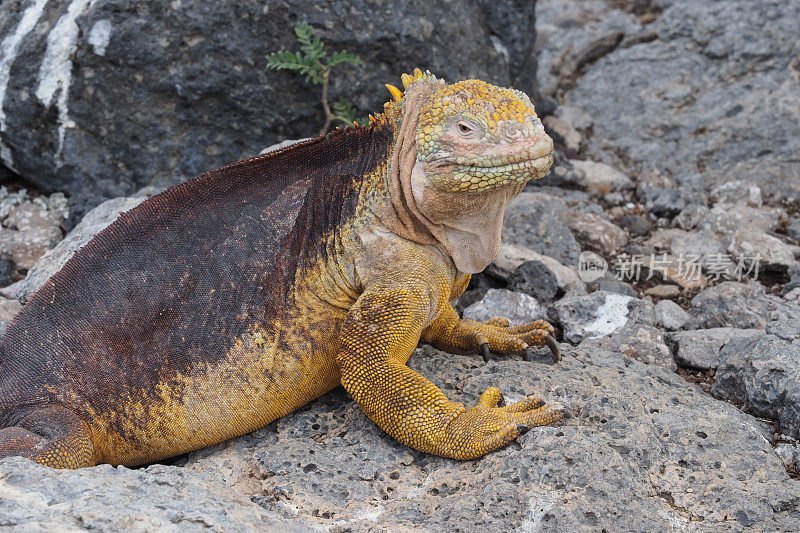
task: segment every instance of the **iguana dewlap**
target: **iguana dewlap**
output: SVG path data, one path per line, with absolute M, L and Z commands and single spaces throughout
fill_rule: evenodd
M 438 388 L 405 365 L 420 339 L 448 351 L 524 354 L 529 345 L 543 345 L 553 328 L 541 321 L 513 328 L 500 318 L 484 323 L 460 319 L 449 302 L 498 254 L 503 210 L 529 179 L 542 177 L 550 167 L 552 144 L 526 95 L 472 79 L 450 85 L 418 70 L 403 77 L 406 94 L 391 86 L 394 97 L 368 127 L 350 128 L 218 169 L 174 187 L 128 211 L 86 245 L 38 291 L 9 326 L 0 346 L 0 456 L 20 455 L 50 466 L 74 468 L 102 463 L 136 465 L 187 452 L 247 433 L 291 412 L 341 384 L 372 420 L 393 437 L 418 450 L 459 459 L 475 458 L 506 445 L 527 428 L 556 421 L 560 416 L 534 397 L 500 408 L 500 390 L 490 388 L 471 409 L 448 400 Z

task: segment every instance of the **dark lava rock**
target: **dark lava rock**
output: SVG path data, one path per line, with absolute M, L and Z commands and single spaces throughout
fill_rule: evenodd
M 789 340 L 773 334 L 763 333 L 759 335 L 731 340 L 719 351 L 719 366 L 710 392 L 716 397 L 742 404 L 754 415 L 779 420 L 781 432 L 795 439 L 800 438 L 800 376 L 797 370 L 800 366 L 800 337 Z
M 620 226 L 628 230 L 631 234 L 643 236 L 647 235 L 652 229 L 653 225 L 646 217 L 639 215 L 624 215 L 620 221 Z
M 12 266 L 11 262 L 5 259 L 0 258 L 0 287 L 4 287 L 9 285 L 13 283 L 14 281 L 11 275 L 12 271 Z
M 520 246 L 551 257 L 568 266 L 576 265 L 581 249 L 568 225 L 569 211 L 566 204 L 562 199 L 541 192 L 524 192 L 507 205 L 501 237 L 505 243 Z
M 781 0 L 725 0 L 672 0 L 658 3 L 664 12 L 648 27 L 648 40 L 629 46 L 621 45 L 591 65 L 564 96 L 563 104 L 579 106 L 594 117 L 593 136 L 583 140 L 582 147 L 586 155 L 612 165 L 631 174 L 654 169 L 667 173 L 684 187 L 701 175 L 707 187 L 741 177 L 760 187 L 765 202 L 776 204 L 787 197 L 800 198 L 800 108 L 798 104 L 800 80 L 797 76 L 797 58 L 800 53 L 800 3 Z M 562 36 L 569 43 L 580 39 L 576 36 Z M 758 120 L 747 119 L 757 112 Z
M 399 82 L 400 75 L 418 66 L 451 80 L 475 77 L 535 94 L 536 59 L 531 53 L 535 37 L 534 0 L 515 0 L 501 3 L 479 0 L 451 3 L 445 10 L 437 3 L 332 2 L 234 0 L 230 2 L 139 2 L 128 0 L 57 2 L 26 2 L 11 0 L 0 3 L 0 36 L 11 36 L 18 45 L 2 51 L 10 76 L 2 104 L 0 147 L 3 164 L 45 191 L 60 190 L 70 195 L 73 221 L 106 198 L 127 195 L 147 184 L 166 185 L 252 154 L 282 139 L 314 136 L 323 123 L 318 87 L 307 85 L 299 75 L 266 68 L 266 55 L 282 49 L 298 50 L 293 28 L 298 21 L 309 22 L 330 51 L 345 50 L 360 55 L 364 66 L 338 66 L 332 77 L 331 100 L 346 95 L 362 113 L 378 111 L 389 96 L 382 84 Z
M 687 206 L 679 190 L 662 188 L 645 188 L 642 192 L 646 210 L 661 218 L 672 218 L 681 212 Z
M 698 329 L 728 327 L 744 329 L 749 328 L 763 329 L 769 320 L 800 320 L 800 307 L 793 303 L 788 303 L 778 297 L 765 293 L 763 286 L 757 283 L 746 284 L 728 281 L 703 290 L 692 299 L 691 320 L 685 325 L 685 329 Z
M 534 297 L 541 303 L 545 303 L 551 301 L 556 295 L 558 291 L 557 280 L 556 276 L 545 264 L 540 261 L 526 261 L 517 268 L 512 275 L 509 281 L 510 289 L 525 293 Z

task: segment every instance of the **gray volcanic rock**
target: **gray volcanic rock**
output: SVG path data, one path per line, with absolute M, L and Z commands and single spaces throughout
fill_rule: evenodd
M 733 235 L 733 239 L 728 249 L 735 259 L 745 262 L 753 262 L 755 257 L 759 259 L 760 268 L 766 271 L 781 272 L 786 273 L 790 268 L 799 266 L 796 256 L 800 255 L 800 246 L 787 244 L 781 240 L 758 230 L 743 228 Z
M 795 439 L 800 438 L 800 376 L 797 371 L 800 366 L 800 339 L 789 340 L 767 332 L 751 337 L 732 340 L 723 347 L 719 354 L 719 366 L 711 392 L 715 397 L 742 404 L 754 415 L 777 419 L 780 424 L 781 432 Z
M 664 299 L 656 303 L 654 308 L 655 322 L 657 325 L 669 330 L 680 330 L 688 321 L 691 316 L 676 303 L 671 300 Z
M 512 325 L 520 325 L 546 318 L 545 313 L 535 298 L 525 293 L 515 292 L 504 289 L 489 289 L 481 299 L 466 308 L 463 313 L 463 318 L 470 319 L 483 322 L 495 317 L 507 318 Z
M 763 334 L 763 330 L 755 329 L 740 329 L 724 327 L 685 331 L 668 334 L 666 338 L 668 344 L 672 346 L 676 362 L 681 365 L 705 370 L 718 368 L 720 350 L 729 342 L 735 339 L 748 338 L 758 335 Z
M 659 531 L 683 528 L 696 531 L 793 530 L 800 528 L 796 507 L 800 499 L 800 485 L 787 476 L 782 462 L 764 438 L 756 419 L 706 394 L 669 371 L 602 350 L 564 346 L 565 360 L 554 366 L 523 362 L 512 358 L 484 364 L 478 356 L 452 356 L 422 345 L 409 364 L 444 389 L 451 398 L 471 406 L 485 388 L 499 385 L 510 403 L 531 392 L 560 405 L 568 417 L 556 426 L 534 428 L 516 443 L 476 461 L 452 461 L 413 451 L 385 435 L 340 389 L 252 434 L 185 456 L 174 466 L 157 465 L 137 470 L 99 466 L 75 472 L 50 470 L 16 458 L 0 461 L 0 524 L 68 528 L 195 530 L 204 527 L 219 530 L 306 528 L 340 531 L 477 531 L 574 531 L 578 530 Z
M 583 174 L 581 179 L 576 184 L 590 192 L 602 194 L 623 189 L 631 188 L 633 184 L 629 177 L 618 170 L 602 163 L 586 160 L 575 160 L 571 162 L 574 168 Z M 568 106 L 561 106 L 559 110 L 566 108 Z
M 21 309 L 21 305 L 19 301 L 14 299 L 8 299 L 0 295 L 0 338 L 5 332 L 7 326 L 20 310 Z
M 752 184 L 744 180 L 738 180 L 723 183 L 713 188 L 709 193 L 711 203 L 740 204 L 745 204 L 754 207 L 760 207 L 763 201 L 760 187 Z
M 588 156 L 634 174 L 656 168 L 686 185 L 719 184 L 738 179 L 760 187 L 765 202 L 776 205 L 785 197 L 800 197 L 800 163 L 795 155 L 800 152 L 800 79 L 796 76 L 800 42 L 800 3 L 780 0 L 749 1 L 677 0 L 657 5 L 665 9 L 657 19 L 646 27 L 647 38 L 636 39 L 636 23 L 615 25 L 625 34 L 621 44 L 590 65 L 564 95 L 564 103 L 581 107 L 593 117 L 593 135 L 583 139 L 582 146 Z M 612 11 L 581 29 L 588 37 L 597 34 L 591 27 L 608 26 L 623 18 Z M 561 32 L 559 38 L 582 42 L 574 33 Z M 548 58 L 541 56 L 541 68 L 545 70 Z M 553 84 L 543 78 L 543 88 Z
M 654 313 L 653 304 L 646 300 L 642 300 L 625 295 L 602 291 L 597 291 L 590 294 L 568 296 L 554 303 L 547 308 L 548 317 L 551 322 L 562 329 L 565 340 L 572 343 L 579 343 L 588 338 L 598 338 L 610 335 L 631 322 L 652 326 L 654 322 Z
M 705 289 L 692 299 L 691 320 L 686 324 L 685 329 L 695 329 L 725 327 L 763 329 L 770 320 L 785 321 L 800 321 L 800 306 L 765 292 L 763 286 L 757 283 L 746 284 L 728 281 Z
M 568 294 L 586 293 L 586 287 L 579 277 L 576 268 L 563 265 L 553 258 L 523 247 L 507 244 L 503 244 L 499 255 L 492 264 L 485 270 L 492 275 L 505 280 L 510 280 L 516 270 L 523 264 L 530 261 L 538 261 L 542 263 L 555 275 L 558 289 Z
M 625 228 L 634 235 L 645 236 L 650 232 L 653 226 L 651 222 L 647 218 L 640 215 L 625 215 L 621 218 L 620 223 L 621 227 Z
M 530 53 L 535 40 L 535 1 L 521 0 L 500 3 L 483 0 L 456 2 L 444 9 L 434 3 L 379 3 L 360 0 L 345 4 L 243 0 L 222 3 L 193 1 L 148 3 L 126 0 L 55 2 L 9 0 L 0 4 L 0 109 L 0 155 L 4 164 L 42 189 L 67 192 L 76 218 L 105 199 L 129 194 L 147 184 L 166 185 L 252 154 L 281 139 L 314 136 L 323 122 L 318 86 L 310 87 L 300 75 L 266 68 L 266 55 L 282 49 L 298 50 L 293 28 L 298 21 L 309 22 L 330 51 L 345 50 L 360 55 L 364 66 L 337 66 L 332 76 L 331 100 L 347 95 L 362 113 L 379 111 L 389 92 L 375 90 L 387 82 L 398 83 L 401 74 L 418 66 L 451 80 L 475 77 L 535 94 L 536 59 Z
M 629 321 L 625 325 L 608 335 L 586 339 L 581 344 L 586 347 L 595 347 L 624 355 L 630 358 L 636 359 L 644 363 L 663 366 L 675 370 L 677 366 L 670 350 L 665 341 L 663 332 L 654 326 Z
M 210 472 L 201 472 L 172 466 L 156 465 L 136 470 L 105 465 L 77 470 L 57 470 L 38 465 L 26 459 L 14 457 L 0 461 L 0 525 L 20 531 L 162 531 L 166 532 L 279 530 L 299 533 L 308 529 L 276 519 Z
M 668 218 L 672 218 L 679 214 L 686 206 L 686 202 L 679 190 L 670 188 L 645 188 L 642 192 L 643 200 L 648 211 L 659 217 Z
M 12 263 L 8 260 L 0 258 L 0 287 L 5 287 L 13 283 L 13 279 L 11 274 L 12 270 Z
M 69 213 L 67 200 L 62 193 L 54 193 L 48 197 L 44 196 L 30 197 L 25 189 L 12 193 L 3 185 L 0 189 L 0 287 L 10 284 L 9 278 L 12 270 L 27 271 L 47 251 L 56 245 L 63 237 L 62 226 Z
M 576 239 L 582 246 L 582 248 L 595 251 L 605 256 L 612 256 L 615 252 L 628 243 L 628 235 L 626 231 L 599 215 L 592 213 L 569 211 L 568 224 Z
M 524 192 L 507 205 L 502 232 L 503 241 L 508 244 L 524 247 L 544 255 L 551 257 L 568 266 L 576 265 L 581 250 L 568 225 L 569 211 L 566 204 L 562 199 L 541 192 Z

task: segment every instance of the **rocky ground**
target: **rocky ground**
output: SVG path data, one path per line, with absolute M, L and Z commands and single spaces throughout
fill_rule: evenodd
M 463 316 L 483 320 L 500 314 L 518 322 L 545 317 L 560 329 L 564 360 L 556 365 L 507 359 L 483 363 L 478 356 L 454 356 L 421 345 L 409 363 L 452 397 L 469 404 L 488 386 L 500 386 L 509 401 L 534 392 L 562 405 L 567 416 L 561 424 L 530 431 L 515 445 L 477 461 L 455 462 L 415 452 L 388 439 L 340 389 L 250 435 L 158 465 L 133 470 L 100 466 L 76 472 L 53 471 L 16 458 L 0 461 L 0 527 L 28 529 L 175 530 L 473 531 L 477 530 L 558 531 L 800 531 L 800 263 L 800 62 L 800 5 L 794 2 L 660 0 L 631 2 L 539 0 L 537 9 L 539 108 L 559 150 L 551 176 L 530 185 L 507 209 L 502 254 L 456 303 Z M 117 216 L 156 191 L 114 199 L 93 210 L 60 244 L 68 209 L 62 194 L 43 195 L 0 188 L 0 328 L 73 251 Z

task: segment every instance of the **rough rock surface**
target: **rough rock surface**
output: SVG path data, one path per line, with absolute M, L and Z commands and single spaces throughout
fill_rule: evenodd
M 782 324 L 793 329 L 793 336 L 788 338 L 768 331 L 759 335 L 731 340 L 720 351 L 716 380 L 711 389 L 712 395 L 743 405 L 752 414 L 778 420 L 781 432 L 795 439 L 800 439 L 800 375 L 797 370 L 800 366 L 800 332 L 795 321 L 792 325 Z
M 414 452 L 385 436 L 340 389 L 255 433 L 188 456 L 177 462 L 185 466 L 155 466 L 137 471 L 100 466 L 78 472 L 52 472 L 17 458 L 0 462 L 0 514 L 3 524 L 13 526 L 38 520 L 44 523 L 111 529 L 206 526 L 221 529 L 287 522 L 305 528 L 357 531 L 391 530 L 474 531 L 475 526 L 489 530 L 552 531 L 596 530 L 657 531 L 674 529 L 743 531 L 752 527 L 773 530 L 797 530 L 800 485 L 786 475 L 783 464 L 764 438 L 758 421 L 729 404 L 714 399 L 669 371 L 602 350 L 565 347 L 565 361 L 555 366 L 508 360 L 483 363 L 478 356 L 453 356 L 422 346 L 409 364 L 443 388 L 452 398 L 471 405 L 486 387 L 501 385 L 509 402 L 531 392 L 560 403 L 569 415 L 562 425 L 533 429 L 512 446 L 477 461 L 458 462 Z
M 580 279 L 575 269 L 564 265 L 555 259 L 526 248 L 507 244 L 503 244 L 499 255 L 492 264 L 485 271 L 504 280 L 509 280 L 513 274 L 523 263 L 531 261 L 538 261 L 544 264 L 549 270 L 555 274 L 558 289 L 567 293 L 586 293 L 585 283 Z
M 533 296 L 538 302 L 543 303 L 551 301 L 557 294 L 559 289 L 557 276 L 543 261 L 525 261 L 517 268 L 509 279 L 509 286 L 511 290 L 524 293 Z
M 15 299 L 8 299 L 0 296 L 0 336 L 2 336 L 5 331 L 8 324 L 21 309 L 21 305 L 19 301 Z
M 766 202 L 779 202 L 781 198 L 800 194 L 800 163 L 795 156 L 800 150 L 800 108 L 796 105 L 800 88 L 797 58 L 800 54 L 800 3 L 769 0 L 753 3 L 748 0 L 714 1 L 679 0 L 654 3 L 664 9 L 653 22 L 643 27 L 634 17 L 615 11 L 606 12 L 594 26 L 603 26 L 604 35 L 624 34 L 614 40 L 620 44 L 596 51 L 594 57 L 604 53 L 598 60 L 585 62 L 585 71 L 574 83 L 574 88 L 563 93 L 565 103 L 583 108 L 593 118 L 593 135 L 583 139 L 586 154 L 629 173 L 655 168 L 688 185 L 701 173 L 703 182 L 713 186 L 737 178 L 760 187 Z M 597 35 L 590 27 L 577 32 L 562 32 L 555 43 L 581 42 L 579 35 Z M 545 56 L 540 56 L 542 73 L 554 69 Z M 549 87 L 544 77 L 541 89 Z M 598 120 L 613 115 L 614 120 Z M 758 120 L 748 119 L 755 112 Z
M 746 284 L 734 282 L 724 282 L 706 289 L 692 299 L 692 317 L 685 327 L 691 329 L 725 327 L 763 329 L 769 320 L 776 319 L 798 320 L 800 316 L 800 306 L 788 303 L 780 298 L 765 293 L 764 287 L 757 283 Z
M 563 298 L 547 308 L 548 318 L 556 325 L 562 328 L 564 339 L 572 343 L 579 343 L 586 338 L 599 338 L 615 332 L 631 321 L 646 325 L 652 325 L 654 321 L 653 312 L 653 306 L 651 302 L 624 295 L 602 291 L 597 291 L 587 295 L 577 295 Z
M 665 341 L 663 332 L 652 325 L 638 323 L 629 320 L 626 324 L 607 335 L 595 335 L 585 340 L 582 344 L 588 347 L 595 347 L 621 354 L 648 364 L 659 365 L 675 370 L 677 366 L 670 350 Z
M 57 244 L 63 237 L 62 224 L 68 216 L 69 210 L 65 196 L 59 192 L 46 196 L 31 197 L 24 188 L 12 193 L 3 185 L 0 189 L 0 259 L 3 263 L 0 267 L 0 287 L 6 285 L 5 280 L 15 270 L 23 272 L 31 268 L 42 255 Z
M 655 304 L 654 311 L 655 324 L 672 331 L 681 329 L 690 319 L 690 315 L 677 304 L 670 300 L 661 300 Z
M 789 268 L 799 265 L 796 257 L 800 252 L 800 246 L 787 244 L 779 239 L 760 231 L 747 228 L 742 228 L 733 235 L 732 241 L 728 249 L 735 259 L 746 261 L 750 258 L 759 257 L 760 266 L 763 270 L 787 272 Z
M 568 224 L 578 242 L 582 244 L 584 249 L 593 250 L 604 255 L 609 256 L 613 254 L 628 242 L 627 233 L 623 229 L 607 220 L 603 217 L 594 213 L 570 212 L 568 219 Z
M 568 416 L 558 426 L 533 429 L 516 444 L 478 461 L 460 463 L 416 453 L 386 437 L 340 389 L 250 435 L 142 470 L 91 468 L 74 477 L 15 459 L 0 462 L 0 524 L 12 527 L 126 529 L 305 529 L 340 531 L 454 530 L 581 531 L 800 531 L 800 483 L 798 475 L 800 331 L 800 268 L 795 259 L 800 233 L 800 171 L 798 167 L 798 38 L 800 15 L 796 2 L 539 0 L 538 44 L 542 97 L 536 103 L 558 146 L 551 175 L 529 184 L 508 211 L 501 254 L 456 303 L 466 317 L 510 316 L 517 323 L 537 318 L 542 309 L 526 292 L 547 306 L 547 317 L 562 329 L 564 360 L 554 367 L 503 356 L 484 365 L 479 356 L 452 356 L 422 345 L 409 363 L 455 399 L 471 405 L 487 386 L 501 386 L 509 402 L 533 391 L 560 405 Z M 180 160 L 205 161 L 288 132 L 314 133 L 313 93 L 291 89 L 284 108 L 268 114 L 243 142 L 236 127 L 251 128 L 250 117 L 222 132 L 222 141 L 201 130 L 200 143 L 222 151 L 213 157 L 189 143 Z M 0 322 L 11 312 L 90 235 L 126 206 L 107 204 L 31 270 L 28 280 L 8 286 L 21 272 L 10 260 L 0 264 Z M 256 60 L 243 71 L 226 72 L 226 81 L 269 80 L 248 94 L 258 106 L 297 79 L 261 70 Z M 183 86 L 186 109 L 207 113 L 228 96 L 213 92 L 219 72 Z M 332 45 L 358 51 L 363 36 L 318 22 L 332 9 L 343 21 L 346 8 L 327 6 L 313 12 L 309 20 Z M 493 9 L 516 9 L 510 3 L 488 8 L 485 21 L 520 70 L 531 66 L 507 44 L 524 20 L 497 21 Z M 761 251 L 765 257 L 757 280 L 726 282 L 739 257 Z M 87 47 L 101 44 L 102 22 L 91 37 L 78 33 L 72 87 L 84 82 Z M 218 50 L 220 37 L 189 38 L 181 57 Z M 404 30 L 402 24 L 388 29 L 365 59 L 372 61 Z M 186 69 L 165 77 L 162 101 L 175 103 L 172 82 L 184 80 Z M 362 82 L 348 66 L 334 84 L 334 93 Z M 644 262 L 638 275 L 622 276 L 619 262 L 634 255 Z M 602 251 L 597 272 L 579 268 L 591 249 Z M 83 118 L 84 96 L 69 92 L 70 114 Z M 703 267 L 702 275 L 692 275 L 681 262 L 692 256 Z M 83 127 L 65 129 L 65 156 Z M 0 198 L 0 220 L 22 201 Z M 39 61 L 23 43 L 17 65 Z M 76 19 L 80 31 L 96 28 L 90 14 Z M 391 77 L 388 60 L 369 72 Z M 402 38 L 414 41 L 426 27 L 415 26 Z M 269 130 L 288 115 L 298 118 L 283 129 Z M 356 104 L 382 100 L 370 89 Z M 248 23 L 225 18 L 223 32 Z M 146 49 L 120 68 L 136 69 Z M 119 28 L 112 19 L 109 55 Z M 0 18 L 0 32 L 17 22 Z M 477 4 L 454 7 L 453 17 Z M 165 158 L 173 157 L 176 147 L 166 144 Z M 289 31 L 274 37 L 289 45 Z M 153 8 L 144 7 L 142 18 L 153 17 Z M 247 8 L 237 15 L 259 19 Z M 244 55 L 261 45 L 247 42 Z M 13 80 L 9 99 L 20 91 Z
M 172 466 L 156 465 L 136 470 L 105 465 L 74 471 L 52 469 L 35 464 L 28 460 L 14 457 L 0 461 L 0 522 L 4 528 L 22 531 L 159 531 L 172 532 L 195 531 L 235 531 L 278 530 L 298 533 L 307 530 L 271 517 L 248 498 L 209 472 L 200 472 Z
M 522 325 L 536 320 L 545 318 L 545 313 L 535 298 L 527 294 L 501 289 L 489 289 L 482 299 L 466 308 L 463 313 L 463 318 L 481 321 L 486 321 L 495 317 L 506 317 L 512 325 Z
M 503 226 L 502 235 L 505 243 L 524 247 L 544 255 L 551 257 L 568 266 L 576 265 L 581 250 L 568 225 L 569 214 L 567 204 L 561 199 L 541 192 L 524 192 L 507 205 Z
M 222 4 L 192 1 L 146 4 L 127 0 L 55 2 L 12 0 L 0 4 L 0 109 L 0 153 L 3 164 L 43 189 L 67 192 L 77 215 L 111 197 L 127 195 L 148 184 L 167 185 L 249 155 L 281 139 L 314 136 L 324 120 L 319 104 L 319 87 L 306 85 L 301 76 L 267 69 L 265 56 L 282 49 L 298 50 L 293 28 L 300 20 L 310 23 L 331 51 L 346 49 L 361 56 L 364 66 L 336 66 L 330 91 L 332 100 L 346 94 L 363 114 L 378 110 L 389 94 L 374 90 L 419 65 L 449 79 L 476 77 L 535 94 L 535 58 L 529 53 L 534 41 L 534 1 L 518 0 L 503 3 L 475 0 L 455 3 L 444 9 L 433 3 L 396 4 L 355 1 L 344 4 L 242 0 Z
M 749 338 L 755 335 L 762 334 L 764 330 L 756 329 L 741 329 L 726 327 L 683 331 L 666 335 L 667 343 L 672 346 L 676 362 L 681 365 L 704 370 L 715 369 L 719 366 L 719 351 L 732 340 L 743 338 Z

